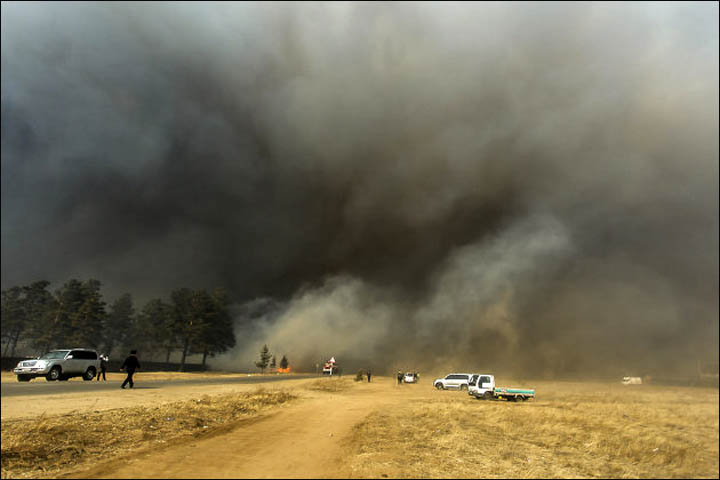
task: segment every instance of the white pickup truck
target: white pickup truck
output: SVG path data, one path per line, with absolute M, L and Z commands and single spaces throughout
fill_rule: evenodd
M 516 401 L 520 400 L 524 401 L 535 397 L 535 389 L 523 389 L 500 387 L 496 387 L 495 383 L 495 379 L 493 375 L 485 374 L 478 374 L 472 376 L 468 385 L 468 394 L 478 399 L 506 399 L 510 401 Z

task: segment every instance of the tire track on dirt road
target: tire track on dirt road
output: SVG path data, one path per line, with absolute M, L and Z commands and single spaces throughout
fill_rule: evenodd
M 140 452 L 139 457 L 114 460 L 74 474 L 68 474 L 66 478 L 326 478 L 349 477 L 351 473 L 344 460 L 349 456 L 342 443 L 351 433 L 352 427 L 377 410 L 401 402 L 405 395 L 394 389 L 388 380 L 355 386 L 348 391 L 336 393 L 306 391 L 301 393 L 301 399 L 262 419 L 239 427 L 228 433 L 204 439 L 193 439 L 181 445 L 168 447 L 158 452 Z

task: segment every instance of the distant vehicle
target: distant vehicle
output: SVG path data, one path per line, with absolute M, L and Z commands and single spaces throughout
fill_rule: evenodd
M 406 372 L 403 378 L 403 382 L 406 383 L 417 383 L 418 381 L 419 375 L 415 372 Z
M 631 377 L 625 376 L 627 377 L 623 377 L 622 384 L 626 385 L 643 384 L 642 377 Z
M 433 383 L 433 386 L 438 389 L 452 389 L 467 390 L 469 382 L 473 374 L 461 373 L 452 373 L 443 378 L 435 379 Z
M 323 369 L 322 371 L 323 375 L 337 375 L 339 371 L 339 368 L 333 355 L 329 361 L 324 363 Z
M 100 366 L 100 358 L 95 350 L 76 348 L 74 349 L 65 349 L 53 350 L 36 359 L 24 360 L 19 362 L 13 371 L 17 376 L 17 380 L 21 382 L 27 382 L 36 377 L 45 377 L 48 382 L 57 380 L 64 381 L 70 378 L 80 376 L 86 381 L 93 380 Z
M 470 386 L 468 390 L 468 394 L 473 396 L 478 399 L 506 399 L 510 401 L 516 401 L 520 400 L 524 401 L 535 397 L 535 389 L 523 389 L 500 387 L 496 387 L 495 383 L 495 379 L 493 375 L 479 374 L 476 379 L 475 384 Z

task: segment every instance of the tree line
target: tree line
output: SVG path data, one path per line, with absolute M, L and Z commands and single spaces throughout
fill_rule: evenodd
M 263 374 L 268 366 L 272 369 L 275 370 L 277 366 L 276 359 L 275 355 L 271 354 L 266 343 L 260 351 L 260 355 L 259 360 L 254 362 L 256 367 L 260 369 Z M 284 370 L 288 368 L 289 362 L 285 354 L 280 361 L 279 367 Z
M 53 348 L 91 347 L 111 355 L 113 351 L 135 349 L 147 353 L 163 352 L 167 364 L 173 352 L 181 352 L 181 370 L 188 355 L 201 354 L 205 365 L 207 357 L 221 353 L 235 346 L 233 322 L 228 310 L 229 298 L 223 289 L 212 290 L 181 288 L 172 291 L 168 300 L 158 298 L 150 300 L 137 312 L 130 294 L 123 294 L 108 306 L 101 295 L 101 282 L 91 279 L 83 282 L 72 278 L 54 292 L 48 290 L 50 282 L 43 280 L 28 285 L 11 287 L 1 292 L 1 324 L 3 355 L 14 357 L 19 342 L 41 353 Z

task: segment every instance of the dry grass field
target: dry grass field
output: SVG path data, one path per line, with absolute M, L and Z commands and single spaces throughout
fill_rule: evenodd
M 449 478 L 718 478 L 718 389 L 674 388 L 648 385 L 626 386 L 614 384 L 560 382 L 521 382 L 536 387 L 538 398 L 527 402 L 486 401 L 469 398 L 466 393 L 444 391 L 409 400 L 397 408 L 376 412 L 357 425 L 346 446 L 352 451 L 351 468 L 354 477 Z
M 323 392 L 336 393 L 345 391 L 351 388 L 355 382 L 354 382 L 348 377 L 342 377 L 338 378 L 322 378 L 313 381 L 304 386 L 307 390 Z
M 237 426 L 240 421 L 251 418 L 272 407 L 285 403 L 297 397 L 287 392 L 258 390 L 254 392 L 207 396 L 196 399 L 151 407 L 143 406 L 88 413 L 3 421 L 2 428 L 2 478 L 37 478 L 56 477 L 65 470 L 86 463 L 91 463 L 100 458 L 105 459 L 125 455 L 144 448 L 180 441 L 184 439 L 221 433 Z
M 173 372 L 139 371 L 134 378 L 144 381 L 170 381 L 192 379 L 212 378 L 215 379 L 221 378 L 254 377 L 271 376 L 272 374 L 262 375 L 258 373 L 249 374 L 245 373 L 233 373 L 206 371 L 204 372 Z M 17 376 L 11 372 L 0 372 L 0 383 L 17 383 Z M 121 372 L 109 372 L 105 375 L 108 381 L 121 381 L 126 378 L 126 374 Z M 74 377 L 66 381 L 73 382 L 83 382 L 82 377 Z M 36 378 L 31 381 L 42 383 L 46 381 L 42 378 Z M 284 374 L 288 376 L 293 374 Z
M 375 376 L 370 384 L 345 377 L 290 381 L 282 387 L 219 393 L 188 398 L 180 396 L 197 391 L 197 386 L 174 387 L 163 394 L 179 400 L 160 404 L 151 396 L 122 397 L 132 405 L 108 410 L 2 419 L 2 478 L 52 477 L 87 478 L 255 478 L 264 477 L 337 478 L 718 478 L 718 389 L 648 385 L 624 386 L 618 383 L 524 381 L 502 380 L 502 386 L 535 387 L 538 399 L 523 402 L 475 400 L 464 392 L 434 390 L 429 379 L 417 385 L 396 385 L 393 378 Z M 27 401 L 26 397 L 8 397 L 9 402 Z

